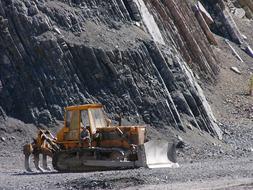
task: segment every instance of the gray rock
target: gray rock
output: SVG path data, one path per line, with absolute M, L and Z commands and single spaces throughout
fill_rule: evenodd
M 6 114 L 26 122 L 44 125 L 63 119 L 63 107 L 73 105 L 98 102 L 105 105 L 105 109 L 114 119 L 117 114 L 122 113 L 128 117 L 130 122 L 145 122 L 166 132 L 170 128 L 174 128 L 180 131 L 186 131 L 186 124 L 198 129 L 220 137 L 206 100 L 185 61 L 190 64 L 199 77 L 213 82 L 218 71 L 216 60 L 209 44 L 205 39 L 199 26 L 194 24 L 196 21 L 194 16 L 186 19 L 179 10 L 185 10 L 190 16 L 192 13 L 187 4 L 179 1 L 175 4 L 169 1 L 155 5 L 149 2 L 147 6 L 167 44 L 162 47 L 151 40 L 151 36 L 141 28 L 143 23 L 139 26 L 135 26 L 136 21 L 142 22 L 140 11 L 134 0 L 118 1 L 79 1 L 38 1 L 12 0 L 9 4 L 0 2 L 0 59 L 3 63 L 0 72 L 1 81 L 4 85 L 0 95 L 0 105 L 4 111 L 0 111 L 0 116 L 6 117 Z M 161 15 L 160 9 L 169 13 Z M 174 27 L 167 27 L 168 20 Z M 190 31 L 195 31 L 194 36 Z
M 241 74 L 241 71 L 236 67 L 231 67 L 230 69 L 236 73 L 239 74 Z
M 1 141 L 5 142 L 6 140 L 6 138 L 5 137 L 1 137 L 1 139 L 0 137 Z
M 39 10 L 38 10 L 37 6 L 30 6 L 28 9 L 28 14 L 29 16 L 33 16 L 37 14 L 38 14 Z
M 233 12 L 234 15 L 239 18 L 243 18 L 245 15 L 245 10 L 242 8 L 235 8 L 235 10 Z
M 6 120 L 7 118 L 7 116 L 5 112 L 0 105 L 0 119 Z
M 47 124 L 51 123 L 52 119 L 50 112 L 48 110 L 44 110 L 40 112 L 38 118 L 38 122 L 43 124 Z
M 245 50 L 247 54 L 253 58 L 253 52 L 252 48 L 248 45 Z

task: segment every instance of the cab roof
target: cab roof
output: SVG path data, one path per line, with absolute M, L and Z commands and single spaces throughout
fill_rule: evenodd
M 85 110 L 95 108 L 101 108 L 104 106 L 101 104 L 83 104 L 85 105 L 81 105 L 71 106 L 65 107 L 65 110 L 69 111 L 76 110 Z

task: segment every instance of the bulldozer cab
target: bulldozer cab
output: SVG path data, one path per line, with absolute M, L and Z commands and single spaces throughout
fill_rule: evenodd
M 65 110 L 66 110 L 65 117 L 65 123 L 64 127 L 57 135 L 57 139 L 61 139 L 61 141 L 80 141 L 80 137 L 81 127 L 88 128 L 90 132 L 93 136 L 96 132 L 98 127 L 99 128 L 104 128 L 106 127 L 106 123 L 105 116 L 104 114 L 102 105 L 98 104 L 87 104 L 89 105 L 76 106 L 66 107 Z

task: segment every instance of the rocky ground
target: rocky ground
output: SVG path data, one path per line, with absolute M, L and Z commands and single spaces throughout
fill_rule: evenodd
M 219 57 L 221 64 L 219 65 L 220 71 L 217 81 L 215 85 L 202 85 L 208 100 L 211 105 L 220 126 L 223 132 L 223 140 L 218 140 L 205 133 L 188 135 L 180 134 L 184 140 L 186 144 L 185 148 L 178 151 L 178 161 L 181 168 L 171 169 L 158 169 L 152 170 L 143 168 L 132 170 L 112 171 L 84 173 L 58 173 L 54 171 L 46 173 L 25 173 L 23 167 L 23 162 L 24 158 L 22 154 L 21 148 L 23 144 L 30 141 L 32 136 L 36 135 L 36 127 L 8 117 L 6 122 L 0 122 L 0 190 L 5 189 L 86 189 L 196 189 L 253 189 L 253 132 L 252 128 L 253 124 L 253 108 L 252 106 L 253 98 L 248 96 L 248 85 L 249 79 L 253 71 L 253 59 L 241 50 L 239 46 L 231 42 L 231 44 L 236 50 L 245 62 L 241 62 L 233 55 L 231 50 L 221 37 L 216 36 L 219 42 L 218 47 L 213 47 L 214 51 Z M 253 47 L 253 22 L 246 19 L 239 19 L 234 17 L 241 31 L 247 38 L 248 43 Z M 237 67 L 242 73 L 238 74 L 229 69 L 233 66 Z M 58 130 L 54 127 L 53 132 Z
M 141 169 L 117 171 L 98 172 L 88 173 L 58 173 L 54 172 L 41 174 L 42 173 L 35 173 L 31 174 L 23 172 L 21 160 L 15 159 L 10 157 L 1 158 L 1 162 L 10 163 L 10 166 L 2 168 L 0 175 L 1 189 L 155 189 L 229 189 L 233 187 L 235 189 L 253 189 L 252 180 L 253 177 L 252 172 L 253 166 L 252 164 L 253 158 L 252 154 L 246 157 L 225 159 L 220 159 L 215 157 L 203 160 L 194 160 L 194 162 L 180 162 L 180 168 L 174 169 L 158 169 L 160 170 Z

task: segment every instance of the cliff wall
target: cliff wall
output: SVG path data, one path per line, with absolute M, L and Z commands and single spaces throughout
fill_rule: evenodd
M 173 129 L 180 131 L 196 128 L 221 138 L 221 134 L 201 89 L 194 77 L 199 76 L 203 82 L 213 82 L 218 71 L 217 61 L 211 48 L 195 17 L 190 4 L 183 0 L 149 0 L 145 1 L 139 0 L 38 0 L 0 0 L 0 101 L 1 113 L 21 120 L 27 123 L 42 124 L 53 124 L 55 120 L 63 120 L 63 107 L 69 105 L 99 102 L 105 105 L 106 111 L 114 119 L 122 112 L 129 123 L 147 123 L 161 131 Z

